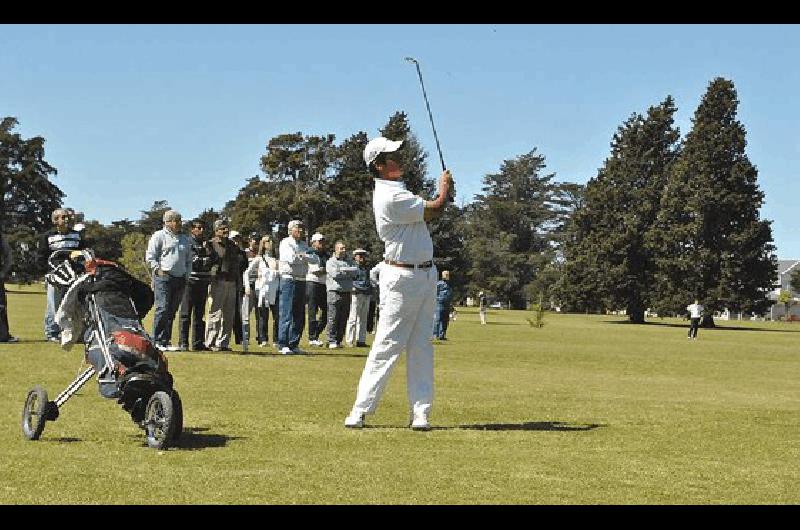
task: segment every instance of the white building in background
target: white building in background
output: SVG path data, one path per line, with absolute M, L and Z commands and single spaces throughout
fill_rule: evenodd
M 794 291 L 791 287 L 790 283 L 792 274 L 796 271 L 800 269 L 800 260 L 784 260 L 778 259 L 779 287 L 770 292 L 769 298 L 775 302 L 771 307 L 769 315 L 772 320 L 777 320 L 786 316 L 786 311 L 785 304 L 776 302 L 782 290 L 791 292 L 794 303 L 789 310 L 789 314 L 796 318 L 800 318 L 800 292 Z

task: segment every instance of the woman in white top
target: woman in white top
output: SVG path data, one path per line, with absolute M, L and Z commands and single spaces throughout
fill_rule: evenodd
M 243 274 L 246 295 L 250 296 L 250 284 L 248 279 L 252 273 L 256 278 L 254 286 L 255 290 L 255 305 L 257 341 L 261 347 L 266 347 L 268 343 L 268 330 L 269 312 L 272 311 L 273 323 L 273 340 L 277 341 L 279 311 L 278 310 L 278 288 L 279 284 L 278 261 L 274 256 L 272 239 L 270 235 L 265 235 L 260 240 L 257 257 L 251 261 L 247 269 Z

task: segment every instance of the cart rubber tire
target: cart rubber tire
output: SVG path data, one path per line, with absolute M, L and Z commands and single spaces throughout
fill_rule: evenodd
M 36 386 L 28 392 L 22 414 L 22 427 L 24 436 L 30 440 L 38 440 L 43 432 L 47 420 L 46 415 L 46 410 L 48 399 L 46 390 L 40 386 Z
M 144 422 L 148 447 L 161 450 L 168 448 L 174 436 L 175 422 L 175 417 L 173 405 L 173 401 L 169 394 L 163 391 L 157 391 L 151 397 L 146 406 Z

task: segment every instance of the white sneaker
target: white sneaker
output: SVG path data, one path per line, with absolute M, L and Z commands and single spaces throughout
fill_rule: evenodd
M 422 431 L 430 431 L 431 427 L 426 416 L 421 414 L 414 414 L 413 419 L 411 425 L 411 430 Z
M 335 343 L 329 343 L 328 348 L 331 349 L 337 349 L 338 347 L 339 346 Z
M 176 352 L 181 350 L 176 346 L 170 345 L 172 344 L 168 344 L 165 348 L 165 350 L 171 352 Z
M 292 349 L 287 346 L 280 349 L 280 353 L 283 355 L 290 355 L 293 353 Z
M 360 412 L 351 412 L 346 418 L 344 424 L 346 428 L 360 429 L 364 427 L 364 414 Z
M 317 339 L 311 341 L 309 341 L 309 345 L 318 346 L 323 346 L 324 344 L 321 340 Z

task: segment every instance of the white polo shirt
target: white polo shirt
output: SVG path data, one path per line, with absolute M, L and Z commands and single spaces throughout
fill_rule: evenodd
M 686 307 L 686 309 L 690 312 L 691 318 L 700 318 L 704 309 L 703 305 L 697 304 L 692 304 Z
M 424 209 L 424 200 L 408 191 L 402 182 L 375 178 L 375 188 L 373 198 L 373 207 L 378 235 L 385 244 L 384 258 L 388 260 L 413 264 L 419 264 L 433 260 L 433 244 L 426 224 L 423 217 Z

